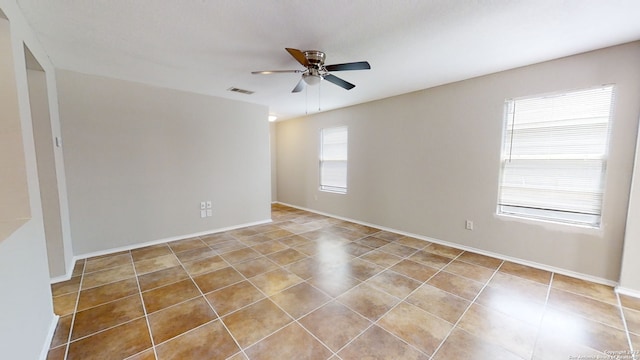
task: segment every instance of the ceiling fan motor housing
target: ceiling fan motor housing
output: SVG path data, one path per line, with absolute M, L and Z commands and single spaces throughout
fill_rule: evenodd
M 305 52 L 304 50 L 304 55 L 311 66 L 318 68 L 320 68 L 323 64 L 324 66 L 325 58 L 325 53 L 320 51 L 314 50 L 306 50 Z

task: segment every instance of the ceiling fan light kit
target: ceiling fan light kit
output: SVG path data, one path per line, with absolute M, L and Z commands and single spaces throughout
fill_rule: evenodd
M 371 68 L 367 61 L 354 62 L 330 65 L 324 65 L 326 56 L 324 52 L 316 50 L 309 50 L 303 51 L 292 48 L 286 48 L 287 52 L 306 68 L 306 70 L 279 70 L 253 71 L 252 74 L 300 73 L 302 73 L 301 79 L 291 92 L 294 93 L 300 92 L 305 88 L 305 84 L 313 86 L 320 83 L 323 79 L 328 81 L 347 90 L 354 88 L 356 86 L 330 73 L 331 72 L 340 71 L 367 70 Z

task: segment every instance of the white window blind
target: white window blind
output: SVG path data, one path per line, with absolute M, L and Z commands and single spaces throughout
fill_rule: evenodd
M 502 155 L 502 166 L 498 206 L 499 213 L 599 227 L 600 222 L 609 128 L 614 90 L 613 85 L 595 88 L 548 96 L 509 100 L 505 103 L 505 130 Z
M 347 193 L 347 159 L 348 137 L 348 130 L 346 126 L 327 128 L 321 130 L 320 168 L 320 190 L 342 193 Z

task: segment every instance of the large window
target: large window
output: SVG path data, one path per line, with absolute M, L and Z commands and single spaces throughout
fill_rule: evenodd
M 320 189 L 326 191 L 341 193 L 347 193 L 347 159 L 348 137 L 348 130 L 346 126 L 321 129 L 321 136 L 320 161 Z
M 599 227 L 604 184 L 609 127 L 614 89 L 612 85 L 553 95 L 507 100 L 505 106 L 505 125 L 498 206 L 498 213 L 540 219 Z

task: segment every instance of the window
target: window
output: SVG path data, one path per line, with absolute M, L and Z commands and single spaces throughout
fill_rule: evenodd
M 505 104 L 505 131 L 502 150 L 498 213 L 598 227 L 600 222 L 609 128 L 614 90 L 613 85 L 554 95 L 507 100 Z
M 340 193 L 345 194 L 347 191 L 347 159 L 348 137 L 348 130 L 346 126 L 339 127 L 327 128 L 321 130 L 320 167 L 320 190 Z

